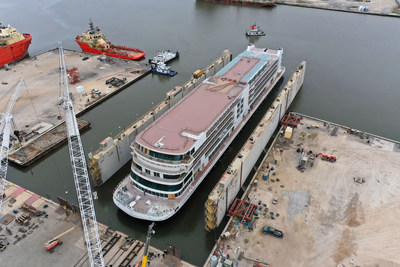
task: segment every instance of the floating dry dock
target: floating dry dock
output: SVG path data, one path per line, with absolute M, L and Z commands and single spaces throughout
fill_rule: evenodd
M 78 212 L 73 213 L 68 210 L 69 214 L 67 217 L 63 204 L 68 204 L 59 199 L 61 205 L 9 182 L 6 182 L 6 197 L 3 203 L 2 213 L 0 217 L 0 250 L 1 266 L 26 266 L 28 262 L 30 266 L 90 266 L 87 254 L 87 249 L 84 243 L 84 236 L 81 224 L 81 219 Z M 134 266 L 143 259 L 144 243 L 118 231 L 112 230 L 99 222 L 99 231 L 103 252 L 104 261 L 106 266 L 125 267 Z M 193 266 L 173 254 L 177 249 L 172 246 L 166 246 L 168 254 L 163 257 L 163 251 L 153 247 L 149 248 L 151 266 L 179 266 L 188 267 Z M 67 234 L 60 238 L 64 244 L 55 247 L 51 253 L 45 250 L 44 243 L 76 226 L 78 226 Z
M 400 217 L 398 206 L 400 199 L 400 143 L 389 139 L 326 121 L 299 114 L 292 113 L 292 122 L 286 122 L 298 127 L 283 126 L 255 174 L 242 198 L 246 206 L 256 205 L 251 214 L 245 214 L 247 209 L 232 216 L 220 237 L 205 266 L 209 266 L 209 261 L 216 261 L 229 255 L 230 259 L 238 257 L 239 266 L 251 266 L 256 262 L 278 266 L 400 266 L 400 231 L 396 231 Z M 283 239 L 262 232 L 265 225 L 283 231 Z M 330 162 L 322 158 L 336 157 L 336 161 Z M 244 225 L 243 215 L 251 217 Z
M 64 122 L 63 115 L 58 106 L 60 99 L 59 76 L 59 49 L 55 49 L 12 65 L 10 70 L 0 69 L 1 82 L 0 87 L 0 93 L 4 94 L 16 84 L 22 75 L 26 85 L 22 87 L 17 101 L 12 112 L 16 128 L 23 137 L 21 141 L 24 147 L 43 134 L 59 135 L 59 131 L 52 129 Z M 150 72 L 149 68 L 140 62 L 112 59 L 90 54 L 69 50 L 64 50 L 65 58 L 67 64 L 70 86 L 70 91 L 73 97 L 75 112 L 78 116 L 97 105 Z M 10 157 L 11 161 L 24 166 L 33 162 L 51 149 L 58 145 L 49 143 L 48 148 L 44 147 L 25 159 L 19 156 L 25 152 L 18 150 L 21 145 L 16 140 L 13 144 L 10 154 L 17 153 Z M 6 105 L 7 99 L 3 99 L 0 105 Z M 99 91 L 92 92 L 93 88 Z M 54 138 L 57 143 L 59 138 Z
M 285 114 L 291 103 L 302 86 L 306 69 L 306 63 L 304 60 L 294 72 L 287 83 L 278 95 L 262 119 L 236 157 L 231 163 L 227 170 L 209 195 L 205 205 L 205 227 L 207 231 L 211 231 L 217 227 L 225 216 L 226 213 L 257 161 L 279 123 Z
M 88 165 L 92 182 L 95 186 L 99 186 L 105 182 L 117 171 L 131 159 L 131 149 L 130 145 L 134 141 L 137 134 L 144 129 L 156 119 L 166 112 L 169 108 L 181 99 L 204 80 L 208 77 L 213 75 L 217 72 L 232 60 L 232 55 L 229 50 L 225 50 L 222 55 L 204 69 L 200 71 L 201 75 L 195 75 L 187 82 L 183 86 L 179 86 L 167 93 L 167 97 L 137 120 L 126 128 L 114 138 L 110 137 L 105 138 L 100 144 L 100 148 L 93 154 L 89 154 L 90 161 Z

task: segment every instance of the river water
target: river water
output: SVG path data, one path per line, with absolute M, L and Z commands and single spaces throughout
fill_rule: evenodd
M 39 54 L 56 47 L 58 41 L 62 41 L 65 48 L 80 50 L 73 38 L 88 28 L 88 21 L 90 17 L 114 44 L 126 45 L 141 48 L 151 57 L 159 50 L 178 50 L 181 57 L 170 65 L 180 74 L 172 78 L 150 75 L 129 87 L 84 115 L 83 118 L 92 122 L 91 129 L 81 136 L 86 153 L 97 150 L 99 142 L 109 135 L 114 135 L 166 96 L 166 92 L 189 79 L 192 72 L 207 65 L 227 48 L 236 56 L 252 41 L 257 47 L 284 48 L 283 65 L 287 68 L 282 87 L 297 65 L 305 58 L 308 62 L 304 85 L 289 109 L 400 141 L 400 125 L 398 117 L 400 111 L 399 98 L 400 20 L 396 18 L 364 15 L 285 6 L 278 6 L 270 9 L 223 5 L 191 0 L 148 1 L 126 0 L 115 1 L 95 0 L 82 1 L 20 0 L 20 1 L 0 1 L 0 16 L 2 24 L 11 24 L 23 32 L 28 32 L 34 37 L 29 52 L 31 56 Z M 152 244 L 163 249 L 168 243 L 180 248 L 184 259 L 198 265 L 203 263 L 222 228 L 208 234 L 204 229 L 204 202 L 220 176 L 260 118 L 277 90 L 275 90 L 243 132 L 187 203 L 172 219 L 156 224 Z M 57 195 L 76 203 L 71 168 L 67 148 L 63 146 L 29 168 L 20 169 L 10 166 L 8 176 L 9 180 L 37 193 L 54 199 Z M 131 218 L 116 208 L 112 202 L 112 192 L 116 184 L 130 172 L 127 164 L 102 187 L 96 190 L 100 199 L 95 200 L 97 220 L 143 241 L 149 223 Z M 247 39 L 244 34 L 247 27 L 255 21 L 267 33 L 265 37 Z

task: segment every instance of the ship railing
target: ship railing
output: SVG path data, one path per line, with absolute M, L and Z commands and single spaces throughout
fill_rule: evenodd
M 157 162 L 160 162 L 172 165 L 178 165 L 180 164 L 185 166 L 187 170 L 190 166 L 190 164 L 194 158 L 189 156 L 190 157 L 185 157 L 185 158 L 179 161 L 174 161 L 162 159 L 152 156 L 141 151 L 135 146 L 130 146 L 133 147 L 134 151 L 139 154 L 153 160 Z
M 171 175 L 180 174 L 183 172 L 181 171 L 187 171 L 187 167 L 183 165 L 179 166 L 171 166 L 149 161 L 147 159 L 143 159 L 142 156 L 137 156 L 139 155 L 134 153 L 133 156 L 135 164 L 137 159 L 139 165 L 148 169 L 152 169 L 154 171 L 162 173 Z

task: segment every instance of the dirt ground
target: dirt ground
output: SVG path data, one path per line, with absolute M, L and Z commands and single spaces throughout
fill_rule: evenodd
M 282 0 L 278 2 L 282 4 L 301 6 L 306 7 L 310 7 L 323 8 L 337 10 L 342 10 L 358 12 L 360 6 L 364 6 L 368 7 L 368 11 L 364 12 L 360 11 L 363 13 L 382 14 L 387 15 L 400 16 L 400 7 L 396 4 L 395 0 L 362 0 L 358 1 L 350 0 Z
M 240 247 L 241 256 L 238 266 L 253 266 L 253 261 L 245 258 L 256 259 L 274 266 L 400 266 L 400 231 L 397 231 L 400 214 L 398 207 L 400 200 L 400 145 L 379 137 L 347 133 L 345 128 L 339 127 L 336 136 L 330 136 L 334 126 L 309 119 L 303 119 L 290 140 L 279 137 L 256 175 L 257 182 L 251 185 L 247 199 L 260 206 L 253 230 L 240 224 L 227 227 L 232 237 L 218 241 L 223 253 L 229 255 L 231 260 L 236 257 L 235 248 Z M 296 152 L 298 148 L 313 154 L 322 153 L 337 156 L 337 162 L 322 161 L 321 156 L 316 158 L 312 167 L 309 157 L 303 173 L 295 167 L 299 165 L 300 153 Z M 270 226 L 283 231 L 284 235 L 282 239 L 262 233 L 263 226 Z M 270 175 L 268 181 L 262 180 L 262 175 L 269 171 Z M 278 196 L 278 203 L 274 205 L 271 200 Z M 275 219 L 271 219 L 270 211 L 274 212 Z
M 19 95 L 12 112 L 17 129 L 29 132 L 33 127 L 41 122 L 45 122 L 53 126 L 57 125 L 63 121 L 63 110 L 59 108 L 60 98 L 63 94 L 63 90 L 60 86 L 59 55 L 58 48 L 50 51 L 14 64 L 10 65 L 10 70 L 0 69 L 1 82 L 0 87 L 0 112 L 5 112 L 10 98 L 12 89 L 16 86 L 20 78 L 23 77 L 25 81 L 20 91 Z M 80 75 L 80 82 L 73 84 L 69 84 L 69 91 L 73 94 L 75 111 L 77 113 L 81 111 L 107 95 L 118 89 L 105 84 L 106 80 L 112 77 L 116 77 L 120 79 L 126 78 L 126 83 L 142 75 L 137 71 L 142 71 L 143 66 L 140 62 L 114 59 L 107 61 L 100 61 L 98 55 L 89 54 L 70 50 L 64 50 L 65 60 L 68 68 L 77 67 Z M 84 92 L 80 95 L 75 88 L 79 86 L 84 86 Z M 91 94 L 91 89 L 97 89 L 101 91 L 101 95 Z M 82 60 L 84 56 L 89 58 L 86 60 Z

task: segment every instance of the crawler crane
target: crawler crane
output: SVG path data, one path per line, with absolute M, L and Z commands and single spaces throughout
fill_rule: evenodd
M 2 201 L 4 196 L 6 175 L 7 175 L 9 148 L 10 144 L 11 122 L 13 117 L 11 111 L 15 103 L 19 93 L 21 87 L 24 81 L 22 77 L 14 90 L 6 113 L 1 114 L 0 123 L 0 161 L 1 159 L 0 166 L 0 216 L 2 209 Z
M 104 266 L 104 261 L 102 251 L 93 201 L 86 162 L 75 113 L 69 91 L 68 84 L 68 79 L 66 69 L 66 65 L 63 51 L 62 44 L 60 41 L 59 45 L 61 80 L 61 85 L 64 91 L 61 101 L 64 110 L 68 136 L 68 145 L 75 185 L 77 193 L 83 228 L 90 264 L 92 266 Z

